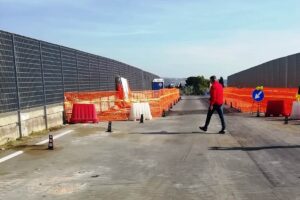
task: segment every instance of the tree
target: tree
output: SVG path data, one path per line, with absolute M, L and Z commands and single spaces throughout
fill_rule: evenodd
M 206 80 L 204 76 L 199 76 L 195 77 L 188 77 L 186 81 L 186 86 L 192 88 L 193 93 L 191 94 L 196 95 L 204 95 L 207 90 L 209 87 L 209 81 L 207 78 Z

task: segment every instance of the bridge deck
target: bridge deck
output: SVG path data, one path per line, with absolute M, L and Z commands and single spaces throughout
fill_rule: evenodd
M 54 141 L 54 151 L 46 150 L 47 144 L 36 146 L 37 138 L 30 140 L 20 148 L 0 153 L 0 158 L 14 151 L 23 150 L 23 154 L 4 162 L 0 163 L 0 199 L 73 199 L 126 199 L 130 200 L 137 199 L 198 199 L 296 199 L 300 199 L 300 130 L 299 121 L 292 122 L 288 125 L 284 125 L 282 120 L 252 117 L 248 115 L 239 113 L 227 113 L 225 117 L 228 125 L 227 134 L 223 135 L 217 134 L 221 127 L 218 117 L 214 115 L 207 133 L 202 133 L 198 128 L 205 120 L 207 107 L 204 100 L 197 97 L 184 97 L 173 109 L 168 117 L 147 121 L 143 125 L 136 122 L 114 122 L 112 126 L 114 132 L 110 134 L 105 132 L 107 124 L 103 123 L 98 124 L 72 125 L 53 133 L 58 134 L 69 130 L 73 131 Z

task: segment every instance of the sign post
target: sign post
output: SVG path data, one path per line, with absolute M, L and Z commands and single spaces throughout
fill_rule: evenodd
M 257 117 L 260 117 L 260 103 L 264 98 L 263 86 L 258 86 L 252 93 L 252 99 L 256 102 L 257 102 L 258 107 L 257 108 Z

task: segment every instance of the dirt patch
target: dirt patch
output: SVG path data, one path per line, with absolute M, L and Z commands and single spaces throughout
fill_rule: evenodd
M 85 189 L 87 185 L 86 184 L 72 183 L 66 183 L 62 184 L 59 184 L 54 186 L 48 190 L 48 194 L 49 193 L 53 195 L 62 195 L 71 194 L 75 192 L 79 192 L 81 190 Z

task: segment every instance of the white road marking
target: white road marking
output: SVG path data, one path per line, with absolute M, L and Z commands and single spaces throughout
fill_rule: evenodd
M 59 138 L 63 136 L 72 132 L 73 132 L 73 130 L 69 130 L 67 131 L 66 131 L 57 135 L 54 136 L 53 139 L 54 140 Z M 36 145 L 41 145 L 47 143 L 48 143 L 49 139 L 45 139 L 47 140 L 44 140 L 35 144 Z
M 8 160 L 24 153 L 23 151 L 18 151 L 16 152 L 15 152 L 11 154 L 0 159 L 0 163 L 4 162 Z M 70 130 L 66 131 L 57 135 L 54 136 L 53 139 L 57 139 L 63 136 L 72 132 L 73 132 L 73 130 Z M 47 139 L 45 140 L 44 140 L 40 142 L 35 144 L 36 145 L 40 145 L 44 144 L 48 142 L 48 139 Z
M 16 152 L 11 154 L 0 159 L 0 163 L 4 162 L 10 159 L 15 157 L 24 153 L 23 151 L 18 151 Z

